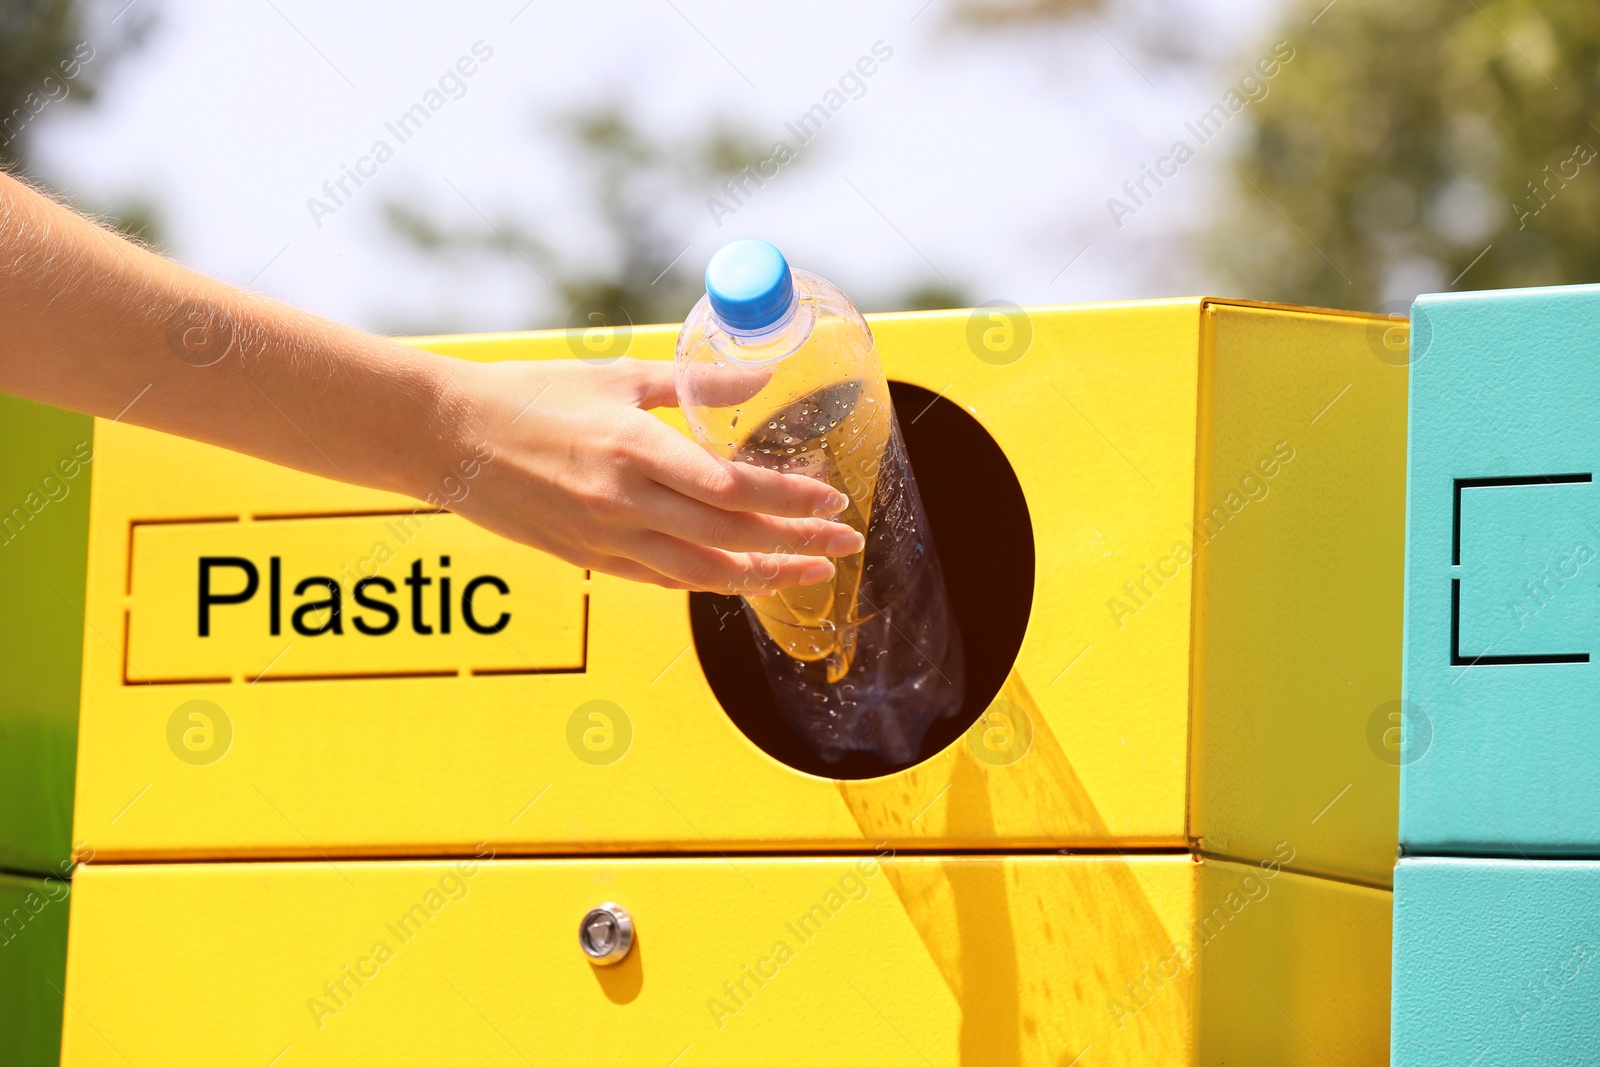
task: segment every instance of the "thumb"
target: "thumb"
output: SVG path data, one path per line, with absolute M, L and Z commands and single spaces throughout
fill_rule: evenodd
M 623 374 L 625 385 L 634 403 L 640 408 L 649 409 L 663 407 L 674 407 L 678 405 L 674 377 L 674 363 L 668 360 L 641 360 L 629 359 L 624 362 L 628 365 Z

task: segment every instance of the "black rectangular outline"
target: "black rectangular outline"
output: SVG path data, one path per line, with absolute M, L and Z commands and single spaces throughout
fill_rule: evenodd
M 1451 582 L 1451 666 L 1566 664 L 1585 664 L 1590 662 L 1590 653 L 1567 653 L 1516 655 L 1483 655 L 1463 657 L 1460 651 L 1460 577 L 1452 577 Z M 1485 487 L 1558 485 L 1593 483 L 1593 473 L 1571 473 L 1554 475 L 1509 476 L 1457 479 L 1453 480 L 1453 506 L 1452 567 L 1461 566 L 1461 502 L 1463 489 Z
M 1485 487 L 1554 485 L 1592 483 L 1593 473 L 1573 473 L 1570 474 L 1488 477 L 1482 478 L 1454 479 L 1452 566 L 1460 566 L 1461 522 L 1461 495 L 1463 489 Z
M 527 675 L 587 674 L 588 667 L 591 569 L 583 568 L 583 577 L 580 657 L 577 666 L 438 669 L 434 670 L 333 673 L 300 675 L 260 676 L 248 683 L 269 682 L 359 681 L 366 680 L 492 677 Z M 118 651 L 122 661 L 121 680 L 122 687 L 237 684 L 232 677 L 163 678 L 134 680 L 128 676 L 131 647 L 131 605 L 124 605 L 123 645 Z M 448 509 L 436 508 L 419 509 L 253 515 L 252 520 L 260 522 L 397 516 L 423 514 L 449 514 Z M 243 516 L 217 516 L 213 517 L 144 519 L 130 521 L 127 544 L 125 597 L 132 597 L 134 533 L 138 527 L 148 525 L 222 524 L 243 522 Z

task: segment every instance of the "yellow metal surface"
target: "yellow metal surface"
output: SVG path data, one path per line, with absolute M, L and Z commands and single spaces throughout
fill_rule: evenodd
M 1386 1060 L 1389 894 L 1268 869 L 1196 862 L 1188 857 L 878 857 L 868 854 L 806 858 L 563 859 L 88 866 L 74 883 L 63 1065 L 142 1064 L 562 1063 L 1081 1065 L 1223 1063 L 1275 1064 L 1378 1063 Z M 628 958 L 611 968 L 592 967 L 576 944 L 579 917 L 606 900 L 623 905 L 635 921 L 638 942 Z
M 1268 880 L 1261 866 L 1208 860 L 1199 887 L 1195 930 L 1218 932 L 1203 944 L 1198 984 L 1198 1063 L 1222 1065 L 1388 1065 L 1392 939 L 1392 892 L 1318 877 L 1286 876 Z
M 1285 310 L 1221 305 L 1208 307 L 1204 320 L 1208 351 L 1200 432 L 1203 480 L 1197 490 L 1197 596 L 1191 825 L 1203 850 L 1235 856 L 1269 856 L 1281 840 L 1292 840 L 1302 868 L 1385 884 L 1391 883 L 1398 822 L 1398 755 L 1383 742 L 1399 692 L 1405 491 L 1406 368 L 1376 357 L 1367 322 Z
M 1246 700 L 1214 687 L 1203 728 L 1257 741 L 1241 760 L 1189 763 L 1194 561 L 1197 480 L 1236 477 L 1203 452 L 1236 437 L 1252 462 L 1277 446 L 1276 412 L 1329 402 L 1327 363 L 1369 358 L 1366 318 L 1298 315 L 1284 329 L 1313 372 L 1276 374 L 1269 402 L 1230 402 L 1225 374 L 1202 399 L 1200 371 L 1234 335 L 1205 327 L 1203 300 L 1033 310 L 1027 351 L 1008 364 L 979 358 L 965 311 L 877 316 L 871 320 L 888 375 L 943 395 L 971 413 L 1002 447 L 1027 497 L 1036 551 L 1033 609 L 1020 652 L 998 697 L 1029 722 L 1030 747 L 1016 760 L 980 759 L 987 724 L 927 762 L 883 779 L 839 783 L 794 772 L 756 749 L 719 708 L 694 653 L 684 595 L 596 575 L 589 579 L 583 671 L 479 675 L 478 664 L 569 662 L 560 641 L 577 596 L 574 581 L 556 577 L 536 608 L 548 613 L 552 651 L 510 656 L 505 634 L 455 633 L 449 656 L 427 660 L 423 635 L 283 635 L 280 648 L 253 636 L 248 647 L 177 635 L 163 648 L 143 645 L 142 613 L 175 628 L 196 615 L 192 597 L 156 605 L 126 584 L 144 538 L 206 518 L 205 552 L 270 556 L 281 531 L 344 528 L 330 516 L 411 513 L 417 503 L 312 477 L 119 423 L 97 425 L 75 839 L 106 859 L 465 854 L 486 840 L 503 854 L 639 850 L 895 848 L 1181 846 L 1206 831 L 1188 807 L 1272 776 L 1283 792 L 1262 810 L 1256 833 L 1235 832 L 1241 856 L 1269 856 L 1277 839 L 1304 834 L 1296 864 L 1343 870 L 1392 849 L 1393 823 L 1319 819 L 1347 838 L 1330 845 L 1306 829 L 1332 779 L 1351 781 L 1375 759 L 1365 748 L 1260 723 L 1261 716 L 1317 705 L 1328 674 L 1260 666 L 1256 642 L 1280 617 L 1273 605 L 1238 602 L 1244 624 L 1211 630 L 1206 653 L 1261 684 Z M 1291 576 L 1310 597 L 1348 576 L 1306 565 L 1336 548 L 1310 493 L 1284 491 L 1228 523 L 1241 542 L 1265 512 L 1281 548 L 1266 572 L 1240 571 L 1271 597 Z M 565 333 L 422 339 L 423 347 L 473 360 L 570 357 Z M 1368 460 L 1391 443 L 1360 442 L 1336 429 L 1325 452 L 1283 461 L 1272 486 Z M 184 754 L 172 719 L 197 699 L 226 716 L 227 750 Z M 467 527 L 441 517 L 429 522 L 406 551 L 470 571 Z M 675 327 L 634 330 L 631 356 L 670 359 Z M 195 587 L 200 542 L 168 541 L 171 574 Z M 1340 645 L 1338 667 L 1353 679 L 1382 676 L 1389 662 L 1357 662 L 1371 650 Z M 1390 605 L 1378 601 L 1317 625 L 1366 627 Z M 273 681 L 278 651 L 307 665 L 284 674 L 342 673 L 340 677 Z M 324 574 L 348 561 L 329 542 L 304 556 Z M 504 546 L 506 567 L 550 567 L 530 550 Z M 176 664 L 199 682 L 142 686 Z M 1203 435 L 1198 415 L 1207 403 L 1229 431 Z M 419 663 L 446 665 L 449 676 L 413 677 Z M 1390 506 L 1382 495 L 1345 505 L 1377 512 Z M 332 650 L 341 642 L 361 648 L 358 662 Z M 1351 873 L 1382 882 L 1388 866 Z M 1336 427 L 1337 406 L 1311 429 Z M 949 472 L 918 470 L 924 483 Z

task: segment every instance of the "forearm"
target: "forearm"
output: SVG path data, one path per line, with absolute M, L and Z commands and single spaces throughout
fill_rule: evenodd
M 0 391 L 196 439 L 318 474 L 434 500 L 461 463 L 483 461 L 470 494 L 449 495 L 451 510 L 494 532 L 590 569 L 679 588 L 709 588 L 750 594 L 830 579 L 834 567 L 819 556 L 861 552 L 862 534 L 830 518 L 848 503 L 843 495 L 815 479 L 736 464 L 715 457 L 645 410 L 675 402 L 671 363 L 621 360 L 600 367 L 575 360 L 478 364 L 438 357 L 247 294 L 178 266 L 94 225 L 0 173 Z M 181 477 L 180 471 L 155 471 L 151 477 Z
M 329 477 L 418 495 L 448 467 L 458 443 L 447 400 L 451 361 L 254 296 L 187 270 L 92 224 L 4 175 L 0 179 L 0 391 L 187 436 Z

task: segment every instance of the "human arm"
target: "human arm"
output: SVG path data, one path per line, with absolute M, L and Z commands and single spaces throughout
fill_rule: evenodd
M 674 587 L 753 593 L 825 580 L 833 571 L 825 557 L 860 550 L 860 534 L 828 518 L 845 505 L 841 495 L 820 481 L 730 463 L 703 450 L 645 410 L 674 403 L 670 364 L 625 360 L 600 367 L 579 361 L 473 363 L 442 357 L 320 318 L 199 275 L 92 223 L 6 175 L 0 178 L 0 391 L 189 437 L 320 475 L 425 499 L 455 474 L 461 459 L 490 455 L 469 492 L 450 508 L 485 528 L 592 569 Z

